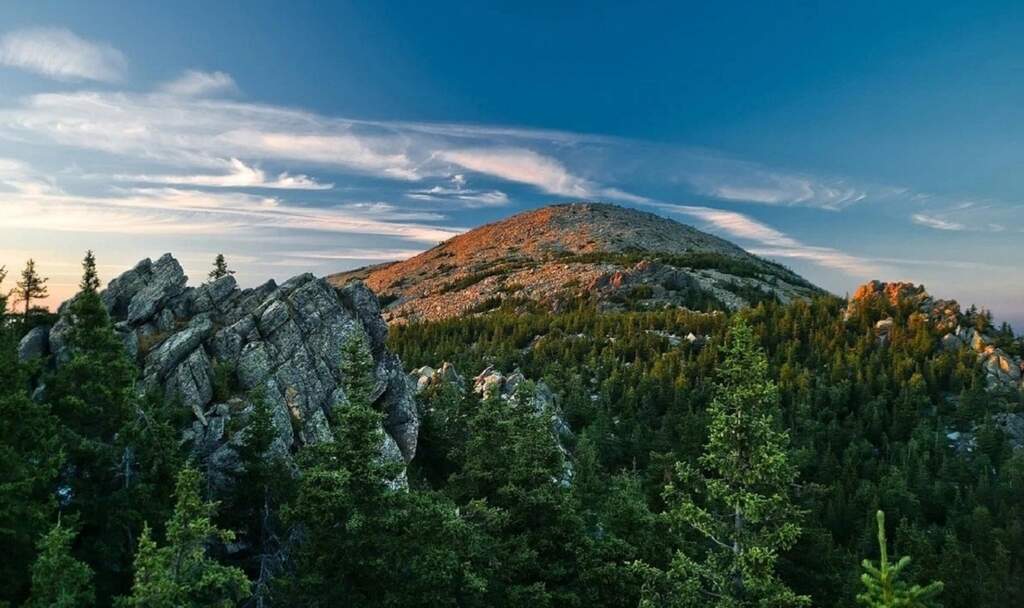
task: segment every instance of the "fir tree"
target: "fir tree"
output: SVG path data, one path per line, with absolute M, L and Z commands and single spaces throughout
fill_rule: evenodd
M 0 290 L 0 329 L 2 329 L 5 319 L 8 294 Z M 6 266 L 0 265 L 0 285 L 1 287 L 7 276 Z
M 213 264 L 213 269 L 209 272 L 208 277 L 211 282 L 226 276 L 235 274 L 235 271 L 228 269 L 224 255 L 218 252 Z
M 160 429 L 166 430 L 169 420 L 152 427 L 153 416 L 149 416 L 135 394 L 136 368 L 126 355 L 122 341 L 116 332 L 95 286 L 94 260 L 88 255 L 83 265 L 82 291 L 69 303 L 65 319 L 69 326 L 66 345 L 69 356 L 47 379 L 47 398 L 62 427 L 61 439 L 67 459 L 64 483 L 66 508 L 77 515 L 81 526 L 79 544 L 82 556 L 96 572 L 97 597 L 100 603 L 125 590 L 129 582 L 123 573 L 130 569 L 132 553 L 144 520 L 167 503 L 156 499 L 166 486 L 167 469 L 177 465 L 164 461 L 164 448 L 177 445 L 173 438 L 155 441 Z
M 57 503 L 54 491 L 63 457 L 60 440 L 60 427 L 47 405 L 31 400 L 28 391 L 31 368 L 18 361 L 16 353 L 17 342 L 14 328 L 0 324 L 0 547 L 4 548 L 0 562 L 0 579 L 5 583 L 0 588 L 0 606 L 6 601 L 19 602 L 25 598 L 29 587 L 29 566 L 35 553 L 37 541 L 52 522 Z M 5 312 L 0 300 L 0 319 Z
M 41 539 L 38 546 L 39 554 L 32 568 L 32 589 L 30 599 L 26 604 L 27 608 L 82 608 L 94 605 L 95 595 L 92 585 L 93 571 L 89 566 L 71 555 L 71 546 L 76 533 L 68 527 L 62 527 L 59 521 Z
M 361 331 L 355 330 L 347 338 L 342 345 L 341 364 L 342 381 L 348 403 L 370 405 L 370 398 L 375 385 L 374 369 L 375 365 L 365 334 Z
M 97 292 L 100 287 L 100 282 L 96 268 L 96 261 L 92 250 L 88 250 L 82 262 L 83 270 L 83 276 L 80 285 L 81 292 Z
M 799 537 L 798 512 L 788 495 L 797 473 L 787 458 L 788 435 L 777 430 L 775 418 L 779 405 L 778 389 L 768 375 L 768 362 L 749 325 L 740 317 L 731 325 L 724 360 L 718 370 L 719 380 L 709 410 L 709 438 L 698 470 L 684 463 L 677 464 L 678 483 L 668 484 L 665 494 L 673 523 L 680 531 L 690 530 L 702 541 L 690 552 L 678 551 L 668 574 L 669 593 L 648 594 L 644 605 L 737 607 L 742 606 L 800 606 L 809 604 L 809 598 L 795 594 L 780 580 L 775 570 L 779 552 L 790 548 Z
M 910 585 L 898 578 L 911 561 L 909 556 L 902 557 L 894 564 L 889 563 L 884 512 L 880 510 L 876 514 L 880 560 L 877 568 L 871 560 L 865 559 L 862 563 L 865 572 L 860 578 L 866 590 L 857 596 L 857 601 L 871 608 L 926 608 L 937 606 L 934 600 L 943 590 L 943 582 L 933 582 L 923 587 L 919 585 Z
M 248 596 L 249 582 L 242 570 L 221 564 L 208 555 L 208 545 L 213 541 L 228 542 L 234 539 L 233 532 L 217 528 L 212 519 L 216 509 L 215 503 L 204 502 L 200 494 L 201 479 L 198 470 L 187 466 L 179 473 L 175 492 L 176 502 L 174 513 L 167 525 L 167 544 L 161 547 L 157 545 L 148 526 L 143 530 L 135 560 L 135 576 L 130 595 L 119 600 L 118 605 L 124 608 L 196 608 L 205 607 L 230 608 Z
M 31 309 L 31 301 L 47 297 L 49 294 L 45 284 L 49 279 L 41 276 L 40 276 L 35 267 L 35 263 L 33 259 L 28 259 L 25 269 L 21 272 L 21 280 L 17 282 L 13 293 L 15 296 L 15 302 L 24 302 L 24 314 L 27 318 Z
M 273 413 L 263 393 L 258 391 L 249 397 L 253 405 L 243 437 L 237 448 L 240 470 L 228 495 L 221 517 L 224 527 L 238 531 L 240 541 L 253 549 L 243 553 L 237 563 L 247 571 L 254 583 L 252 603 L 256 607 L 272 604 L 272 580 L 280 571 L 281 561 L 280 557 L 286 531 L 280 520 L 280 508 L 290 497 L 294 488 L 293 472 L 285 458 L 286 448 L 278 443 L 279 449 L 274 449 L 279 435 L 273 419 Z

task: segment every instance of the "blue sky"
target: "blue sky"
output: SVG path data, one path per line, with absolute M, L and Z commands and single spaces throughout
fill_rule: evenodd
M 648 209 L 724 236 L 755 252 L 778 260 L 840 295 L 869 278 L 923 282 L 935 295 L 988 306 L 1001 318 L 1024 327 L 1024 273 L 1021 269 L 1024 199 L 1024 8 L 1016 3 L 762 3 L 760 7 L 703 3 L 648 4 L 458 3 L 36 3 L 0 4 L 0 263 L 16 270 L 30 254 L 50 277 L 55 301 L 73 291 L 82 250 L 95 249 L 108 278 L 140 258 L 173 251 L 198 280 L 217 251 L 225 252 L 246 285 L 307 271 L 326 273 L 411 254 L 472 226 L 554 201 L 601 200 Z

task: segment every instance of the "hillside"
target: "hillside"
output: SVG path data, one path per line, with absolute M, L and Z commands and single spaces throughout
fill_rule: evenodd
M 734 309 L 763 300 L 776 299 L 785 302 L 820 291 L 787 268 L 755 256 L 729 242 L 670 219 L 642 211 L 598 203 L 575 203 L 544 207 L 471 230 L 410 259 L 332 275 L 327 279 L 338 287 L 359 278 L 380 296 L 386 319 L 392 322 L 439 319 L 511 305 L 533 302 L 555 311 L 581 299 L 594 299 L 604 310 L 653 309 L 671 305 L 698 309 Z

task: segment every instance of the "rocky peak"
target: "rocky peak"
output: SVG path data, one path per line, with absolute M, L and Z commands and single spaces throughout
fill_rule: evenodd
M 375 295 L 358 281 L 339 289 L 310 274 L 299 275 L 278 286 L 273 280 L 253 289 L 240 289 L 232 275 L 191 288 L 178 260 L 168 253 L 155 262 L 146 259 L 112 281 L 101 296 L 130 355 L 140 367 L 140 391 L 156 390 L 193 411 L 195 422 L 186 433 L 214 469 L 230 469 L 234 453 L 225 421 L 236 415 L 244 418 L 251 409 L 244 396 L 258 389 L 272 405 L 281 450 L 291 450 L 302 444 L 332 439 L 326 419 L 332 407 L 345 402 L 341 364 L 342 345 L 356 332 L 364 334 L 376 364 L 376 386 L 372 397 L 385 416 L 385 442 L 381 451 L 387 458 L 410 460 L 415 453 L 419 419 L 412 388 L 398 358 L 385 347 L 387 332 Z M 66 340 L 69 327 L 66 304 L 56 325 L 27 336 L 21 350 L 25 356 L 52 356 L 56 366 L 70 357 Z M 234 397 L 219 403 L 214 396 L 228 388 Z M 229 386 L 217 387 L 218 378 Z
M 506 302 L 535 302 L 557 309 L 559 303 L 592 296 L 605 309 L 620 309 L 635 305 L 640 307 L 695 306 L 711 303 L 719 308 L 740 308 L 759 298 L 777 298 L 783 301 L 812 295 L 819 291 L 788 269 L 755 256 L 729 242 L 657 214 L 612 205 L 586 202 L 550 206 L 522 213 L 468 231 L 408 260 L 341 273 L 327 278 L 338 286 L 354 279 L 362 279 L 388 303 L 383 314 L 389 322 L 439 319 L 488 310 Z

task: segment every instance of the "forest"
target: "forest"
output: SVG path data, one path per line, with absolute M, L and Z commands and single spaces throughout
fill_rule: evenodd
M 735 313 L 685 311 L 599 312 L 591 303 L 558 313 L 500 308 L 483 315 L 391 327 L 389 343 L 408 369 L 449 362 L 467 379 L 490 367 L 529 377 L 512 400 L 460 389 L 455 383 L 434 383 L 419 396 L 423 419 L 418 451 L 406 471 L 379 458 L 381 413 L 372 407 L 371 357 L 361 340 L 347 342 L 343 359 L 346 400 L 330 411 L 333 440 L 303 446 L 288 460 L 274 453 L 271 414 L 258 392 L 238 450 L 243 467 L 228 493 L 213 493 L 180 432 L 191 412 L 154 394 L 137 395 L 136 375 L 102 303 L 92 254 L 84 260 L 80 294 L 69 304 L 71 357 L 56 369 L 17 359 L 17 341 L 47 314 L 0 297 L 0 484 L 1 604 L 11 606 L 644 606 L 944 606 L 956 608 L 1018 605 L 1024 597 L 1024 455 L 993 422 L 993 414 L 1024 412 L 1022 394 L 990 390 L 973 352 L 940 348 L 938 331 L 910 309 L 875 300 L 847 315 L 846 301 L 827 295 L 783 304 L 771 300 Z M 993 328 L 990 316 L 970 310 L 963 319 L 1018 354 L 1021 344 L 1007 327 Z M 554 394 L 557 413 L 523 407 L 542 382 Z M 563 447 L 550 428 L 555 415 L 573 430 Z M 879 340 L 874 328 L 881 318 L 895 319 L 887 340 Z M 976 439 L 967 449 L 949 439 L 957 431 Z

